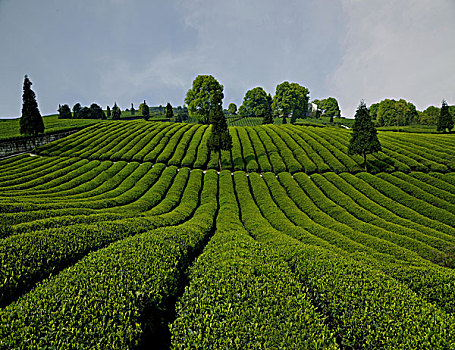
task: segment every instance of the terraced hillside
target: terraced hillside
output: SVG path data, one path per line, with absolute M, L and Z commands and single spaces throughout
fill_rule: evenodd
M 37 153 L 48 156 L 66 156 L 100 160 L 149 162 L 186 167 L 205 169 L 218 168 L 217 154 L 209 154 L 206 144 L 210 131 L 209 126 L 197 124 L 137 122 L 114 122 L 97 125 L 84 129 L 74 136 L 41 147 Z M 347 149 L 351 131 L 343 129 L 287 125 L 279 126 L 270 125 L 251 127 L 231 127 L 230 132 L 233 138 L 233 148 L 231 152 L 223 152 L 222 159 L 223 167 L 234 171 L 240 170 L 250 172 L 305 172 L 309 174 L 331 171 L 339 173 L 363 171 L 363 158 L 347 156 Z M 379 136 L 384 151 L 368 157 L 369 167 L 373 173 L 399 171 L 405 172 L 416 171 L 432 171 L 445 172 L 455 170 L 455 147 L 453 135 L 428 135 L 381 132 Z
M 114 122 L 93 127 L 38 149 L 39 156 L 22 155 L 0 161 L 0 348 L 146 348 L 258 348 L 448 349 L 455 347 L 455 275 L 454 271 L 455 227 L 455 175 L 452 171 L 453 136 L 380 134 L 384 152 L 369 159 L 377 174 L 361 172 L 360 159 L 349 160 L 345 152 L 350 132 L 336 129 L 289 126 L 231 127 L 235 148 L 223 158 L 235 170 L 241 160 L 243 170 L 217 172 L 204 142 L 210 130 L 206 126 L 164 123 Z

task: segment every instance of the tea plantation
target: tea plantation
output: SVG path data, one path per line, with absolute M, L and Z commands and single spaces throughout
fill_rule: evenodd
M 455 135 L 378 132 L 383 151 L 368 157 L 369 173 L 363 171 L 363 158 L 346 154 L 351 132 L 344 129 L 289 125 L 235 126 L 229 128 L 233 141 L 232 151 L 222 153 L 223 170 L 218 172 L 218 156 L 209 152 L 206 144 L 212 128 L 205 125 L 138 121 L 111 121 L 89 126 L 68 137 L 40 147 L 32 154 L 24 154 L 0 160 L 0 349 L 130 349 L 153 348 L 196 349 L 455 349 Z

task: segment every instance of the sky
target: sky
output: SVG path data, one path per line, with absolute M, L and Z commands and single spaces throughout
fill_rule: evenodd
M 239 107 L 247 90 L 260 86 L 273 95 L 277 84 L 286 81 L 298 83 L 310 89 L 310 100 L 334 97 L 338 100 L 343 117 L 353 117 L 361 99 L 369 105 L 385 98 L 405 99 L 414 103 L 420 111 L 431 105 L 440 106 L 442 98 L 455 105 L 455 0 L 244 0 L 39 0 L 0 0 L 0 118 L 20 117 L 23 79 L 26 73 L 32 82 L 42 116 L 56 113 L 59 104 L 73 105 L 78 102 L 88 106 L 94 102 L 102 106 L 117 104 L 124 109 L 134 104 L 135 108 L 145 99 L 150 106 L 166 105 L 169 101 L 173 106 L 183 105 L 185 96 L 195 77 L 200 74 L 212 74 L 224 87 L 224 107 L 233 101 Z

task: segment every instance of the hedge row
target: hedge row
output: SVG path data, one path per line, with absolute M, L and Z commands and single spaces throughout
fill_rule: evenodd
M 249 189 L 248 180 L 244 173 L 236 172 L 234 176 L 236 191 L 241 209 L 241 217 L 246 229 L 258 240 L 274 248 L 291 267 L 298 278 L 307 288 L 316 307 L 325 314 L 341 346 L 355 348 L 376 348 L 399 349 L 417 348 L 436 349 L 449 348 L 455 345 L 453 318 L 418 296 L 404 285 L 389 277 L 385 274 L 350 258 L 322 248 L 301 243 L 274 229 L 261 214 L 252 197 Z
M 89 255 L 71 267 L 44 281 L 28 294 L 0 311 L 0 348 L 40 348 L 44 347 L 67 348 L 114 348 L 123 349 L 135 347 L 141 344 L 159 346 L 162 339 L 164 316 L 169 300 L 175 297 L 186 269 L 194 255 L 199 251 L 210 234 L 217 207 L 217 174 L 209 172 L 205 176 L 204 187 L 200 205 L 192 218 L 178 226 L 163 228 L 142 233 L 117 242 L 104 249 L 99 250 Z M 125 224 L 124 231 L 138 231 L 135 225 Z
M 172 337 L 172 349 L 205 349 L 209 348 L 252 349 L 274 348 L 303 349 L 338 348 L 333 337 L 322 316 L 317 312 L 305 293 L 302 285 L 293 274 L 288 265 L 272 250 L 252 239 L 244 229 L 239 218 L 239 207 L 235 196 L 231 173 L 225 170 L 219 176 L 220 195 L 219 193 L 220 209 L 216 221 L 216 233 L 190 270 L 190 284 L 176 305 L 177 318 L 170 326 Z

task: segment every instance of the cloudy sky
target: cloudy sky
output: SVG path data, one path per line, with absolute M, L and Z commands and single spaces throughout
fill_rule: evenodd
M 260 85 L 273 95 L 276 85 L 284 81 L 297 82 L 310 89 L 310 99 L 334 96 L 339 101 L 343 116 L 352 117 L 361 98 L 369 105 L 385 98 L 406 98 L 422 110 L 431 105 L 440 105 L 442 98 L 455 105 L 455 0 L 230 0 L 0 0 L 0 118 L 10 118 L 20 116 L 23 76 L 29 74 L 42 115 L 56 113 L 57 105 L 66 103 L 72 106 L 77 102 L 86 105 L 96 102 L 104 107 L 115 102 L 125 109 L 133 102 L 136 107 L 145 98 L 149 105 L 181 105 L 193 79 L 199 74 L 212 74 L 225 88 L 225 107 L 231 102 L 240 105 L 247 90 Z

